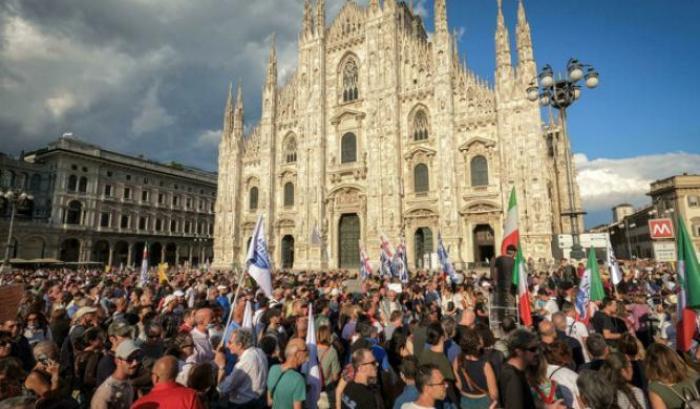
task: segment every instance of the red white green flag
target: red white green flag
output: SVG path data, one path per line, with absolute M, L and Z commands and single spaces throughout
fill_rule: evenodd
M 528 277 L 525 258 L 523 256 L 521 247 L 518 242 L 516 256 L 514 262 L 512 281 L 517 288 L 517 303 L 520 320 L 523 325 L 529 326 L 533 325 L 532 318 L 529 292 L 528 289 Z
M 683 218 L 679 214 L 678 221 L 677 256 L 678 260 L 677 265 L 680 288 L 680 292 L 678 295 L 677 312 L 678 316 L 677 333 L 677 349 L 686 352 L 691 348 L 693 338 L 697 330 L 696 309 L 700 308 L 700 266 L 696 255 L 695 248 L 686 228 Z
M 501 248 L 501 254 L 505 255 L 508 247 L 512 245 L 514 247 L 519 247 L 518 213 L 515 187 L 514 186 L 510 194 L 507 213 L 504 228 L 504 237 Z

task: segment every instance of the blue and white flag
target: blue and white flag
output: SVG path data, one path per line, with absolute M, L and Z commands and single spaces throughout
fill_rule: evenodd
M 362 247 L 361 241 L 359 241 L 360 257 L 360 279 L 363 281 L 370 277 L 372 273 L 371 266 L 369 262 L 369 258 L 367 257 L 366 253 Z
M 393 270 L 392 265 L 393 253 L 390 244 L 383 234 L 380 237 L 380 271 L 382 276 L 392 276 Z
M 246 260 L 248 273 L 256 282 L 268 298 L 272 298 L 271 265 L 268 254 L 267 246 L 264 234 L 263 216 L 259 215 L 250 243 Z
M 612 246 L 610 242 L 608 242 L 607 257 L 607 262 L 611 279 L 614 285 L 619 284 L 622 280 L 622 275 L 619 264 L 614 254 Z
M 143 286 L 147 284 L 148 278 L 148 243 L 146 242 L 144 246 L 143 254 L 142 259 L 140 277 L 140 285 Z
M 441 265 L 443 273 L 449 276 L 453 283 L 457 281 L 456 273 L 452 264 L 450 261 L 448 253 L 445 247 L 440 233 L 438 233 L 438 246 L 437 250 L 439 261 Z
M 309 386 L 306 401 L 306 407 L 310 409 L 317 409 L 323 383 L 317 347 L 315 323 L 313 312 L 313 307 L 310 303 L 309 308 L 308 323 L 306 339 L 306 344 L 309 356 L 308 362 L 302 367 L 302 371 L 305 375 L 307 385 Z
M 253 314 L 252 305 L 250 301 L 246 301 L 246 306 L 245 304 L 243 318 L 241 324 L 241 328 L 248 329 L 252 331 L 253 329 Z
M 398 245 L 392 261 L 393 272 L 394 276 L 399 277 L 402 283 L 408 283 L 408 275 L 406 259 L 406 254 L 405 245 L 403 240 L 400 241 L 402 242 Z

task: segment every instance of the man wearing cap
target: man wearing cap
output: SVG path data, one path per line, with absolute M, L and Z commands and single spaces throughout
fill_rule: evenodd
M 110 377 L 107 378 L 97 389 L 91 401 L 90 409 L 125 409 L 130 407 L 134 401 L 135 393 L 134 389 L 129 381 L 129 377 L 133 375 L 138 371 L 142 358 L 140 349 L 133 340 L 127 340 L 120 343 L 115 352 L 115 360 L 116 368 Z
M 111 375 L 116 368 L 115 357 L 115 352 L 117 348 L 123 341 L 132 339 L 134 331 L 134 328 L 124 321 L 114 321 L 108 328 L 108 337 L 110 344 L 110 349 L 103 355 L 98 364 L 97 369 L 97 384 L 99 385 Z
M 80 340 L 87 329 L 91 327 L 96 326 L 97 308 L 89 306 L 83 306 L 78 309 L 73 316 L 73 324 L 70 329 L 68 337 L 66 337 L 61 347 L 60 358 L 60 365 L 62 369 L 61 376 L 72 382 L 72 370 L 75 359 L 75 344 Z

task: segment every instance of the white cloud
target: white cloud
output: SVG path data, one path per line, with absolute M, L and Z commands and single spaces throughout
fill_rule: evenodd
M 215 130 L 209 129 L 201 132 L 197 137 L 197 147 L 204 147 L 208 148 L 217 147 L 221 139 L 222 133 L 222 129 Z
M 615 205 L 626 202 L 638 206 L 649 202 L 648 192 L 650 187 L 650 183 L 656 180 L 682 173 L 700 173 L 700 154 L 679 152 L 615 159 L 601 158 L 590 160 L 583 154 L 576 154 L 574 157 L 578 173 L 577 178 L 579 185 L 584 208 L 591 211 L 611 209 Z
M 425 19 L 429 17 L 429 13 L 427 4 L 427 0 L 417 0 L 414 4 L 414 13 L 420 16 Z
M 159 101 L 158 94 L 159 83 L 154 83 L 149 89 L 140 106 L 140 114 L 132 121 L 132 131 L 137 135 L 161 129 L 174 124 L 175 118 L 169 114 L 161 105 Z

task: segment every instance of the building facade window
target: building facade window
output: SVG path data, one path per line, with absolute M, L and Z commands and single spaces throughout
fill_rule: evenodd
M 257 210 L 258 206 L 258 188 L 256 187 L 252 187 L 249 192 L 249 211 L 253 211 Z
M 357 158 L 357 144 L 356 137 L 354 133 L 347 133 L 342 136 L 341 141 L 341 163 L 349 163 L 356 162 Z
M 359 96 L 358 87 L 359 69 L 355 58 L 351 57 L 344 62 L 342 69 L 342 81 L 343 97 L 342 95 L 343 102 L 348 102 L 357 100 Z
M 159 218 L 157 218 L 155 222 L 155 229 L 158 233 L 159 232 L 162 230 L 162 220 Z
M 687 197 L 687 202 L 689 207 L 694 207 L 692 208 L 699 207 L 700 207 L 700 197 L 693 195 Z
M 88 181 L 87 177 L 83 177 L 80 177 L 78 189 L 80 193 L 86 193 L 87 191 L 87 187 Z
M 297 148 L 296 141 L 294 137 L 290 137 L 285 146 L 285 159 L 286 163 L 295 163 L 297 160 Z
M 103 228 L 109 227 L 110 223 L 110 213 L 106 212 L 102 212 L 100 216 L 100 227 L 105 227 Z
M 175 206 L 179 206 L 179 196 L 173 196 L 172 201 L 172 205 Z
M 41 188 L 41 176 L 38 174 L 34 174 L 31 178 L 30 186 L 30 190 L 35 192 L 40 190 Z
M 139 220 L 138 229 L 141 230 L 146 230 L 147 226 L 147 218 L 142 216 L 138 218 L 140 219 Z
M 123 194 L 123 198 L 127 200 L 131 199 L 131 189 L 129 188 L 124 188 Z
M 476 187 L 483 186 L 487 186 L 489 182 L 488 169 L 488 164 L 487 160 L 484 156 L 479 155 L 471 159 L 470 166 L 471 182 L 471 186 Z
M 294 206 L 294 186 L 292 182 L 287 182 L 284 186 L 284 206 L 286 207 L 290 207 Z
M 414 189 L 416 193 L 425 193 L 429 191 L 429 173 L 428 166 L 422 163 L 415 166 L 414 171 Z
M 158 196 L 158 204 L 163 204 L 164 202 L 164 195 L 163 193 L 159 193 Z
M 121 215 L 120 222 L 120 228 L 123 229 L 128 229 L 129 227 L 129 216 L 127 215 Z
M 178 232 L 178 228 L 177 221 L 175 220 L 171 220 L 170 225 L 170 230 L 172 233 L 176 233 Z
M 109 197 L 113 196 L 112 195 L 112 185 L 108 184 L 104 186 L 104 196 Z
M 424 110 L 420 109 L 416 113 L 414 117 L 413 126 L 413 139 L 416 141 L 427 140 L 429 136 L 429 131 L 428 133 L 429 126 L 428 119 L 427 115 Z
M 190 223 L 189 221 L 185 221 L 184 224 L 184 232 L 185 234 L 189 234 L 190 232 Z
M 73 200 L 69 204 L 66 213 L 65 224 L 77 225 L 81 224 L 82 210 L 82 204 L 78 201 Z
M 67 188 L 68 191 L 74 192 L 77 190 L 78 180 L 77 176 L 75 175 L 70 175 L 68 179 L 68 183 Z M 13 179 L 10 183 L 10 187 L 14 185 L 14 180 Z
M 142 192 L 142 196 L 141 198 L 142 202 L 148 202 L 149 196 L 149 192 L 145 190 L 143 191 Z

